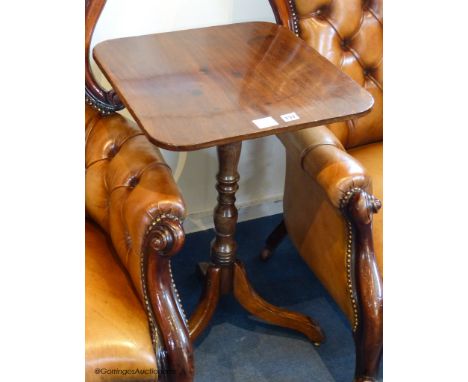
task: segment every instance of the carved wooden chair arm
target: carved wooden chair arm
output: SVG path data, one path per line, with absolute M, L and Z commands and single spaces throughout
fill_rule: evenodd
M 106 3 L 106 0 L 86 0 L 85 5 L 85 97 L 86 103 L 96 109 L 102 114 L 111 114 L 116 111 L 123 109 L 124 107 L 114 90 L 106 91 L 98 84 L 91 69 L 90 54 L 91 41 L 96 24 Z

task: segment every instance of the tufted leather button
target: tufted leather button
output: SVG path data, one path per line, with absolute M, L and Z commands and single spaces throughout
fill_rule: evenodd
M 108 158 L 113 158 L 118 152 L 120 148 L 114 143 L 112 144 L 111 144 L 108 150 L 107 155 Z
M 130 178 L 128 183 L 129 187 L 134 188 L 139 182 L 139 178 L 136 176 L 134 176 Z
M 350 42 L 350 40 L 345 38 L 343 39 L 342 39 L 340 44 L 343 50 L 347 50 L 349 46 Z
M 330 10 L 329 6 L 325 5 L 323 5 L 314 12 L 313 13 L 314 16 L 322 19 L 326 18 L 329 14 L 329 10 Z
M 126 231 L 125 234 L 125 244 L 127 249 L 131 248 L 132 246 L 132 240 L 130 235 L 128 231 Z

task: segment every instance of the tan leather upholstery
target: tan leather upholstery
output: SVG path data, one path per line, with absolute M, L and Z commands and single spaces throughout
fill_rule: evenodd
M 343 195 L 353 187 L 361 188 L 382 200 L 382 145 L 383 55 L 382 43 L 383 29 L 382 0 L 296 0 L 295 4 L 299 20 L 299 34 L 304 40 L 371 93 L 375 101 L 372 111 L 365 116 L 351 121 L 284 134 L 279 136 L 287 151 L 287 166 L 284 201 L 284 215 L 288 232 L 299 252 L 352 322 L 353 312 L 351 297 L 347 288 L 346 248 L 348 239 L 345 219 L 339 208 Z M 382 224 L 383 210 L 374 215 L 373 232 L 374 245 L 378 267 L 382 273 Z
M 118 114 L 111 116 L 103 117 L 90 107 L 86 105 L 86 213 L 109 234 L 118 255 L 130 274 L 143 302 L 140 273 L 140 259 L 143 236 L 148 226 L 156 217 L 157 213 L 173 214 L 183 218 L 185 214 L 184 202 L 172 177 L 171 170 L 164 161 L 156 147 L 152 145 L 136 125 Z
M 147 317 L 142 305 L 138 298 L 130 280 L 126 276 L 121 265 L 106 236 L 96 224 L 89 221 L 86 224 L 86 274 L 85 278 L 86 292 L 86 382 L 103 381 L 122 381 L 126 380 L 145 381 L 155 381 L 155 375 L 121 375 L 109 374 L 106 370 L 111 371 L 116 369 L 129 370 L 141 369 L 146 370 L 156 370 L 155 354 L 152 346 Z

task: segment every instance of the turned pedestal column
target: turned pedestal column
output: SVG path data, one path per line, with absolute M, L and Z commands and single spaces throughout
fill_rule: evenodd
M 205 286 L 198 307 L 189 321 L 190 336 L 193 340 L 202 332 L 209 322 L 216 308 L 220 295 L 233 293 L 238 302 L 250 313 L 270 323 L 302 332 L 315 344 L 319 344 L 325 338 L 319 326 L 310 317 L 271 305 L 259 296 L 250 285 L 244 266 L 236 257 L 237 245 L 234 237 L 237 223 L 238 213 L 235 204 L 235 195 L 238 188 L 239 175 L 237 169 L 240 157 L 242 142 L 237 142 L 217 147 L 219 166 L 216 188 L 218 192 L 218 201 L 214 211 L 214 222 L 216 235 L 211 244 L 211 262 L 202 267 L 205 278 Z

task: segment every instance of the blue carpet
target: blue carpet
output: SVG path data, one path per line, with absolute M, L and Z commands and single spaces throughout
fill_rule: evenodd
M 281 221 L 281 214 L 239 223 L 236 235 L 239 257 L 245 264 L 249 277 L 256 291 L 270 303 L 309 315 L 319 322 L 326 335 L 326 341 L 317 349 L 304 336 L 293 331 L 264 323 L 243 310 L 232 296 L 223 297 L 210 325 L 195 343 L 195 354 L 196 382 L 220 381 L 227 382 L 352 382 L 354 367 L 354 346 L 351 329 L 345 317 L 320 283 L 300 257 L 289 239 L 284 240 L 270 261 L 263 263 L 258 255 L 268 234 Z M 188 235 L 184 249 L 173 259 L 173 273 L 187 315 L 194 311 L 201 292 L 201 282 L 195 270 L 198 262 L 208 260 L 211 241 L 214 235 L 213 229 Z M 382 370 L 378 380 L 382 381 Z

